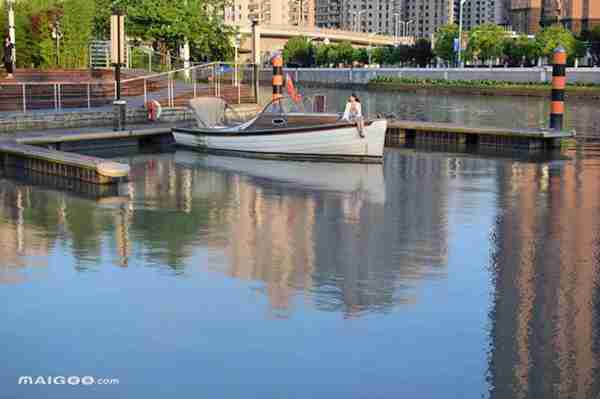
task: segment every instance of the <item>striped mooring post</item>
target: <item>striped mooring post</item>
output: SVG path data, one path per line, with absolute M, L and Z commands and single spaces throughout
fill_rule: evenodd
M 564 48 L 559 47 L 554 51 L 553 62 L 552 96 L 550 122 L 550 128 L 556 130 L 563 130 L 564 104 L 566 81 L 566 72 L 567 54 Z
M 273 101 L 279 100 L 283 95 L 283 86 L 284 82 L 283 73 L 283 57 L 279 54 L 274 56 L 272 60 L 273 72 L 272 80 L 273 92 Z

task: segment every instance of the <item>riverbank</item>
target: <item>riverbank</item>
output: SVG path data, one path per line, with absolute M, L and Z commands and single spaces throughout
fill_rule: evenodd
M 445 94 L 453 94 L 495 95 L 514 96 L 539 97 L 548 97 L 551 90 L 551 84 L 532 82 L 526 83 L 503 81 L 479 81 L 475 80 L 467 81 L 452 81 L 437 79 L 422 79 L 391 77 L 379 77 L 368 82 L 366 86 L 370 89 L 376 90 L 397 91 L 412 91 L 425 90 Z M 600 85 L 590 84 L 574 84 L 566 86 L 566 93 L 567 97 L 582 97 L 596 99 L 600 99 Z
M 523 95 L 540 96 L 539 92 L 549 90 L 549 85 L 552 79 L 552 67 L 541 68 L 450 68 L 358 68 L 286 68 L 285 73 L 290 75 L 296 83 L 313 86 L 318 85 L 325 87 L 365 87 L 375 80 L 384 79 L 430 80 L 434 81 L 447 82 L 447 86 L 436 85 L 437 90 L 450 89 L 454 92 L 462 90 L 456 82 L 507 82 L 517 85 L 524 85 L 525 87 L 516 86 L 495 91 L 493 95 L 502 92 L 513 95 Z M 599 91 L 578 88 L 590 85 L 594 85 L 600 88 L 600 68 L 567 68 L 566 76 L 568 85 L 578 85 L 577 89 L 569 91 L 582 95 L 594 97 Z M 261 82 L 270 82 L 272 71 L 264 69 L 261 73 Z M 424 89 L 423 85 L 415 85 L 411 87 L 405 84 L 401 88 L 413 90 Z M 477 87 L 483 95 L 489 92 L 489 87 Z M 467 87 L 466 93 L 474 93 L 474 87 Z M 536 86 L 532 89 L 531 85 Z M 537 85 L 541 86 L 538 90 Z

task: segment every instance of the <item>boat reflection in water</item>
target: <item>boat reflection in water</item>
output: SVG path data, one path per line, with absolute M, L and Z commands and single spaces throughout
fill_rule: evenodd
M 300 190 L 307 189 L 345 193 L 354 193 L 372 202 L 383 204 L 385 200 L 385 187 L 383 177 L 383 166 L 379 164 L 363 164 L 316 162 L 279 161 L 211 155 L 198 155 L 198 153 L 183 151 L 178 151 L 175 155 L 175 161 L 179 165 L 195 168 L 200 167 L 218 171 L 234 173 L 254 179 L 265 179 Z

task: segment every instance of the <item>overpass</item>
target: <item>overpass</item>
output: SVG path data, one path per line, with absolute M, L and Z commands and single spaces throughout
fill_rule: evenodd
M 400 37 L 396 38 L 393 36 L 370 33 L 346 31 L 341 30 L 317 28 L 310 28 L 305 26 L 283 25 L 258 25 L 257 30 L 260 40 L 260 44 L 261 54 L 270 53 L 282 49 L 290 38 L 302 36 L 306 37 L 314 42 L 335 43 L 347 41 L 351 43 L 354 47 L 385 46 L 399 44 L 414 44 L 414 37 Z M 240 48 L 240 53 L 251 53 L 252 49 L 252 27 L 249 25 L 237 25 L 242 37 Z

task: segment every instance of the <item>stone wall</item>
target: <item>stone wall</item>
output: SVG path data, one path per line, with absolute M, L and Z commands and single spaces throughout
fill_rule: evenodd
M 61 128 L 92 127 L 113 126 L 113 112 L 107 108 L 100 110 L 84 110 L 57 112 L 53 111 L 39 111 L 27 113 L 21 113 L 7 114 L 0 116 L 0 133 L 8 133 L 26 130 L 39 130 Z M 187 121 L 194 120 L 194 115 L 189 108 L 178 107 L 174 108 L 163 108 L 159 122 L 165 123 Z M 127 124 L 135 124 L 150 123 L 147 118 L 147 111 L 143 108 L 127 108 Z M 260 109 L 254 104 L 231 105 L 239 116 L 245 119 L 255 116 Z
M 58 128 L 89 127 L 112 126 L 113 120 L 113 113 L 109 110 L 87 111 L 80 111 L 56 112 L 51 111 L 47 112 L 35 112 L 20 114 L 10 114 L 0 117 L 0 132 L 5 133 L 26 130 L 40 130 Z M 164 108 L 160 120 L 162 122 L 174 122 L 192 120 L 193 116 L 192 112 L 186 108 Z M 131 108 L 127 110 L 127 123 L 134 124 L 138 124 L 148 122 L 147 117 L 147 110 L 140 108 Z

